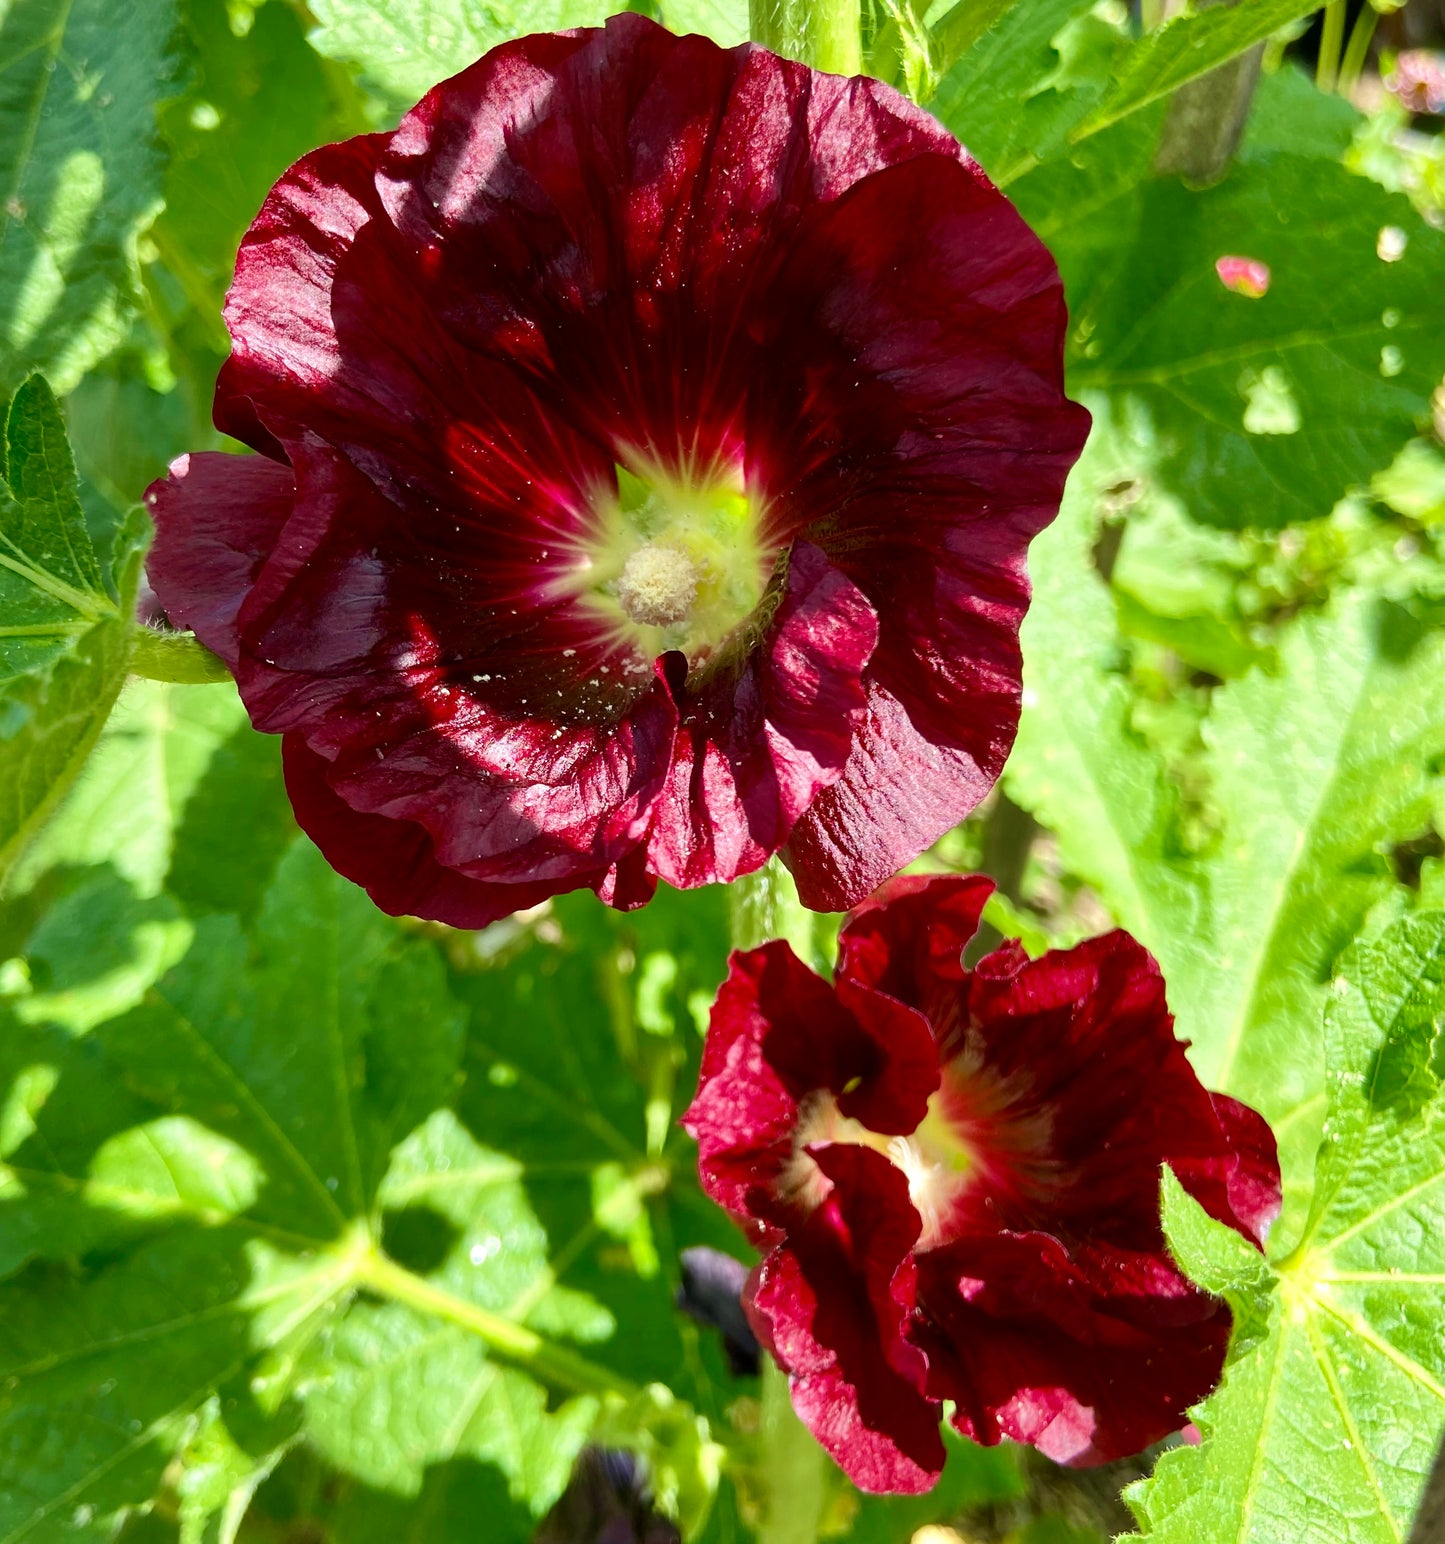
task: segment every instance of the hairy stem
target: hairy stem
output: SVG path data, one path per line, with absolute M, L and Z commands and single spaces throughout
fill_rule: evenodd
M 1325 9 L 1317 65 L 1317 86 L 1322 91 L 1333 92 L 1338 84 L 1346 13 L 1346 0 L 1331 0 Z
M 183 684 L 202 684 L 229 680 L 230 676 L 225 664 L 188 633 L 164 633 L 138 624 L 134 631 L 130 669 L 133 674 L 158 681 Z
M 1259 44 L 1176 90 L 1171 100 L 1153 165 L 1160 175 L 1180 175 L 1191 185 L 1202 186 L 1216 181 L 1223 175 L 1240 142 L 1261 71 L 1264 44 Z M 1200 9 L 1235 0 L 1200 0 Z
M 499 1358 L 534 1374 L 542 1382 L 566 1392 L 633 1398 L 638 1390 L 624 1378 L 546 1339 L 521 1324 L 474 1305 L 430 1283 L 373 1250 L 361 1256 L 354 1271 L 357 1283 L 388 1299 L 476 1334 Z
M 750 0 L 750 32 L 753 40 L 778 53 L 799 60 L 818 69 L 844 75 L 855 75 L 861 70 L 861 11 L 858 0 Z
M 768 1494 L 768 1512 L 758 1530 L 758 1544 L 815 1544 L 826 1497 L 827 1457 L 793 1411 L 787 1376 L 767 1357 L 762 1368 L 762 1468 Z
M 765 1354 L 762 1372 L 761 1472 L 767 1496 L 767 1513 L 758 1535 L 759 1544 L 815 1544 L 826 1494 L 828 1459 L 792 1408 L 787 1375 Z M 738 949 L 751 949 L 773 938 L 784 938 L 804 962 L 813 963 L 814 915 L 802 906 L 789 873 L 776 857 L 758 871 L 735 881 L 729 891 L 732 943 Z
M 813 963 L 814 915 L 801 904 L 791 875 L 778 859 L 774 857 L 760 870 L 737 879 L 729 888 L 731 939 L 734 949 L 750 949 L 776 937 L 785 939 L 803 961 Z

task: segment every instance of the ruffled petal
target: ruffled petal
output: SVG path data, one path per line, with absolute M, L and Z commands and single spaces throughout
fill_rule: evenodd
M 295 479 L 289 467 L 262 456 L 247 457 L 215 452 L 199 452 L 177 457 L 166 476 L 149 487 L 144 499 L 156 526 L 156 537 L 146 559 L 147 575 L 167 617 L 176 625 L 190 630 L 234 671 L 241 653 L 236 621 L 248 593 L 292 511 Z
M 1003 1225 L 1029 1227 L 1045 1216 L 1047 1230 L 1061 1237 L 1105 1241 L 1120 1247 L 1162 1252 L 1158 1184 L 1159 1167 L 1166 1161 L 1211 1214 L 1257 1239 L 1259 1221 L 1270 1209 L 1271 1172 L 1278 1183 L 1272 1139 L 1260 1120 L 1226 1110 L 1202 1087 L 1174 1031 L 1158 966 L 1142 947 L 1126 933 L 1114 932 L 1031 962 L 1015 950 L 983 959 L 971 980 L 968 1007 L 974 1055 L 1013 1093 L 1012 1117 L 1047 1126 L 1051 1183 L 1036 1203 L 1020 1194 Z M 1246 1215 L 1235 1214 L 1230 1186 L 1234 1185 Z
M 898 876 L 850 913 L 838 936 L 838 978 L 871 986 L 925 1012 L 936 1006 L 940 995 L 954 995 L 967 977 L 962 954 L 978 930 L 984 907 L 995 888 L 993 881 L 981 875 Z
M 623 861 L 637 843 L 666 772 L 678 715 L 665 684 L 648 672 L 647 685 L 616 691 L 604 711 L 568 712 L 588 684 L 561 663 L 572 694 L 555 707 L 559 687 L 538 703 L 530 701 L 533 658 L 567 635 L 534 623 L 543 636 L 480 641 L 458 595 L 437 597 L 430 618 L 418 610 L 427 600 L 418 583 L 395 587 L 384 553 L 398 511 L 348 460 L 315 445 L 297 452 L 297 492 L 293 512 L 244 604 L 240 623 L 244 644 L 237 680 L 257 728 L 300 735 L 329 762 L 327 786 L 357 812 L 406 821 L 427 832 L 435 860 L 473 879 L 574 888 Z
M 459 928 L 481 928 L 518 910 L 533 907 L 559 892 L 555 882 L 517 883 L 479 881 L 437 862 L 430 836 L 416 823 L 357 812 L 333 791 L 327 780 L 327 761 L 309 749 L 299 733 L 283 736 L 283 762 L 287 791 L 298 823 L 339 873 L 363 887 L 381 909 L 391 914 L 426 917 Z M 572 888 L 614 888 L 609 903 L 631 910 L 651 899 L 652 886 L 618 888 L 615 870 L 580 879 Z
M 728 881 L 758 868 L 775 852 L 820 790 L 840 775 L 865 706 L 860 676 L 877 640 L 877 618 L 861 592 L 808 543 L 797 543 L 791 551 L 783 594 L 766 638 L 736 662 L 724 660 L 701 689 L 683 696 L 681 723 L 668 780 L 654 807 L 648 861 L 661 878 L 678 887 Z
M 826 76 L 752 46 L 726 51 L 625 14 L 602 28 L 516 39 L 433 91 L 396 130 L 317 150 L 281 178 L 243 242 L 225 315 L 235 343 L 217 389 L 216 422 L 296 475 L 292 503 L 234 511 L 222 547 L 164 582 L 211 627 L 201 592 L 240 582 L 215 626 L 258 725 L 303 738 L 325 765 L 324 786 L 355 814 L 402 822 L 401 846 L 473 884 L 577 886 L 630 905 L 661 875 L 685 886 L 746 874 L 788 841 L 804 897 L 817 906 L 855 900 L 970 808 L 996 776 L 1014 729 L 1026 537 L 1050 516 L 1080 415 L 1060 397 L 1061 301 L 1048 254 L 942 127 L 882 83 Z M 731 639 L 689 634 L 687 668 L 655 659 L 603 603 L 616 550 L 590 569 L 618 512 L 618 466 L 689 485 L 745 489 L 748 533 L 739 571 L 793 553 L 778 613 L 756 612 Z
M 1228 1307 L 1191 1286 L 1164 1256 L 1092 1248 L 1075 1257 L 1056 1239 L 1043 1234 L 1003 1234 L 966 1240 L 919 1257 L 917 1339 L 929 1359 L 929 1393 L 956 1402 L 955 1424 L 963 1434 L 990 1445 L 1004 1437 L 1033 1444 L 1058 1463 L 1083 1466 L 1129 1456 L 1183 1427 L 1188 1409 L 1218 1383 L 1231 1327 Z
M 770 1349 L 789 1375 L 794 1406 L 801 1419 L 854 1482 L 864 1491 L 914 1493 L 930 1489 L 942 1468 L 944 1451 L 938 1429 L 941 1407 L 922 1392 L 927 1370 L 922 1355 L 902 1337 L 913 1303 L 914 1267 L 910 1252 L 920 1229 L 903 1176 L 882 1155 L 857 1147 L 829 1146 L 813 1150 L 814 1159 L 834 1186 L 826 1201 L 789 1232 L 788 1243 L 765 1258 L 750 1297 L 754 1321 L 763 1320 Z
M 995 782 L 1016 733 L 1021 673 L 1017 633 L 1029 599 L 1024 563 L 1028 542 L 1056 513 L 1065 478 L 1087 435 L 1088 414 L 1063 398 L 1062 382 L 1063 297 L 1053 259 L 976 168 L 926 155 L 879 173 L 806 221 L 773 299 L 785 319 L 775 344 L 783 367 L 766 419 L 791 425 L 790 398 L 806 397 L 809 439 L 789 463 L 795 475 L 775 504 L 779 523 L 807 531 L 873 600 L 883 626 L 869 673 L 870 711 L 844 776 L 817 800 L 789 847 L 807 904 L 832 909 L 855 903 L 969 812 Z M 881 801 L 871 795 L 880 785 L 901 790 L 904 797 Z

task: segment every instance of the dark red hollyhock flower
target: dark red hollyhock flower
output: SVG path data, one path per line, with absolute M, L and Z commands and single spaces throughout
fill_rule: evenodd
M 656 885 L 732 880 L 785 847 L 810 905 L 852 904 L 969 811 L 995 781 L 1016 730 L 1027 541 L 1053 516 L 1088 417 L 1061 395 L 1064 306 L 1053 260 L 1008 203 L 940 125 L 879 82 L 826 76 L 749 45 L 728 51 L 624 14 L 602 28 L 528 37 L 502 46 L 429 94 L 396 130 L 316 150 L 280 179 L 242 243 L 225 313 L 234 348 L 216 391 L 215 422 L 261 454 L 183 456 L 148 495 L 158 530 L 149 573 L 165 609 L 231 666 L 256 726 L 284 734 L 286 776 L 298 817 L 333 862 L 387 908 L 474 926 L 554 893 L 589 885 L 616 905 L 640 904 Z
M 953 1400 L 958 1430 L 987 1444 L 1008 1435 L 1066 1464 L 1093 1464 L 1133 1453 L 1184 1425 L 1186 1409 L 1219 1380 L 1231 1321 L 1226 1305 L 1192 1287 L 1170 1259 L 1159 1222 L 1159 1172 L 1165 1162 L 1208 1212 L 1260 1245 L 1280 1206 L 1280 1179 L 1272 1133 L 1255 1111 L 1202 1088 L 1175 1037 L 1157 965 L 1134 939 L 1119 931 L 1031 961 L 1011 942 L 966 970 L 961 959 L 993 884 L 982 878 L 896 879 L 847 921 L 831 986 L 804 967 L 783 941 L 735 956 L 711 1016 L 698 1095 L 683 1122 L 699 1142 L 702 1183 L 766 1252 L 749 1288 L 753 1324 L 791 1378 L 795 1407 L 823 1445 L 864 1490 L 918 1491 L 929 1487 L 942 1465 L 941 1400 Z

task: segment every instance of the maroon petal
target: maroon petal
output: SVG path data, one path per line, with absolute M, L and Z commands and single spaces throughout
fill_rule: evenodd
M 941 994 L 955 994 L 968 975 L 963 966 L 963 952 L 977 931 L 984 907 L 996 886 L 986 876 L 933 875 L 896 877 L 851 912 L 839 934 L 838 977 L 872 986 L 907 1004 L 926 1010 L 935 1005 Z
M 775 1208 L 768 1195 L 782 1176 L 793 1153 L 793 1133 L 798 1117 L 798 1101 L 787 1082 L 764 1056 L 763 1043 L 769 1024 L 761 1004 L 795 996 L 806 1006 L 821 1006 L 826 1014 L 830 1005 L 818 999 L 819 982 L 783 941 L 774 941 L 761 949 L 732 955 L 727 976 L 712 1007 L 703 1054 L 698 1092 L 680 1122 L 699 1145 L 699 1171 L 704 1191 L 740 1221 L 770 1227 Z
M 929 1393 L 956 1401 L 955 1423 L 964 1434 L 987 1444 L 1005 1437 L 1033 1444 L 1057 1462 L 1074 1465 L 1101 1463 L 1136 1453 L 1182 1427 L 1189 1407 L 1210 1392 L 1222 1370 L 1230 1326 L 1228 1307 L 1189 1285 L 1168 1260 L 1154 1255 L 1095 1249 L 1074 1257 L 1058 1240 L 1041 1234 L 1002 1234 L 958 1243 L 919 1257 L 918 1299 L 923 1312 L 915 1334 L 929 1359 Z
M 813 1157 L 834 1187 L 826 1201 L 789 1232 L 788 1243 L 763 1261 L 751 1298 L 754 1318 L 765 1322 L 767 1343 L 790 1378 L 794 1408 L 821 1444 L 862 1490 L 916 1494 L 933 1486 L 945 1456 L 938 1430 L 940 1406 L 922 1393 L 926 1369 L 922 1356 L 902 1336 L 912 1308 L 914 1268 L 910 1252 L 920 1229 L 903 1175 L 878 1153 L 849 1145 L 815 1149 Z
M 1049 255 L 980 173 L 943 157 L 924 156 L 881 173 L 809 218 L 791 257 L 799 275 L 795 291 L 779 282 L 789 321 L 778 352 L 794 365 L 819 448 L 831 449 L 783 500 L 793 519 L 818 518 L 809 533 L 873 600 L 883 628 L 869 672 L 870 714 L 845 774 L 816 803 L 790 844 L 801 892 L 810 905 L 833 908 L 853 904 L 968 813 L 993 784 L 1013 741 L 1019 708 L 1020 657 L 1016 635 L 1029 599 L 1024 563 L 1028 542 L 1056 513 L 1065 478 L 1087 435 L 1088 415 L 1063 397 L 1061 349 L 1064 315 L 1061 285 Z M 880 801 L 871 796 L 879 786 L 908 790 L 906 798 Z
M 427 832 L 434 860 L 475 880 L 552 884 L 552 893 L 586 884 L 625 859 L 644 830 L 666 770 L 677 714 L 665 685 L 656 679 L 619 697 L 610 713 L 578 721 L 555 687 L 538 707 L 528 701 L 532 654 L 567 641 L 564 623 L 535 622 L 532 634 L 483 649 L 460 592 L 393 586 L 383 554 L 398 511 L 350 462 L 315 445 L 297 451 L 297 491 L 293 513 L 246 600 L 240 620 L 246 641 L 237 683 L 258 728 L 299 734 L 331 764 L 326 777 L 331 790 L 359 813 L 399 819 Z
M 655 805 L 648 861 L 660 877 L 679 888 L 730 880 L 760 867 L 781 845 L 817 793 L 840 775 L 865 706 L 861 675 L 877 639 L 877 618 L 861 592 L 812 545 L 799 541 L 791 550 L 783 595 L 766 640 L 737 662 L 725 659 L 701 688 L 687 694 L 669 778 Z
M 1167 1162 L 1211 1214 L 1257 1239 L 1265 1219 L 1278 1209 L 1278 1168 L 1267 1126 L 1229 1101 L 1223 1106 L 1202 1087 L 1174 1031 L 1158 966 L 1142 947 L 1126 933 L 1114 932 L 1030 962 L 1017 951 L 1002 951 L 981 961 L 972 979 L 967 1006 L 978 1050 L 998 1078 L 1020 1089 L 1020 1107 L 1047 1124 L 1054 1180 L 1039 1206 L 1048 1231 L 1069 1238 L 1091 1238 L 1123 1247 L 1162 1251 L 1158 1183 L 1159 1167 Z M 1025 1202 L 1009 1226 L 1037 1225 Z
M 363 887 L 381 909 L 393 915 L 423 916 L 459 928 L 481 928 L 516 911 L 537 905 L 559 892 L 556 883 L 503 883 L 475 880 L 436 861 L 431 839 L 422 827 L 406 820 L 385 818 L 356 811 L 334 792 L 327 781 L 327 761 L 308 748 L 299 733 L 283 736 L 283 761 L 287 790 L 298 823 L 339 873 Z M 612 903 L 629 910 L 651 898 L 651 888 L 610 899 Z M 612 872 L 578 880 L 571 888 L 599 888 L 616 880 Z
M 1175 1154 L 1169 1160 L 1182 1184 L 1216 1219 L 1228 1222 L 1264 1248 L 1270 1227 L 1279 1215 L 1282 1204 L 1281 1176 L 1276 1139 L 1267 1122 L 1255 1110 L 1223 1094 L 1209 1095 L 1220 1128 L 1221 1150 L 1218 1154 L 1191 1155 Z M 1222 1197 L 1214 1188 L 1222 1183 Z
M 190 630 L 234 671 L 240 654 L 236 620 L 250 589 L 292 510 L 295 480 L 289 467 L 261 456 L 249 457 L 213 452 L 200 452 L 177 457 L 166 476 L 149 487 L 144 500 L 156 524 L 155 540 L 147 556 L 147 575 L 169 620 Z

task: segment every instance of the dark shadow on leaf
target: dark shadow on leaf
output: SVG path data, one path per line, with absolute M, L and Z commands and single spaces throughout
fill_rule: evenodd
M 272 1544 L 482 1544 L 528 1544 L 537 1522 L 527 1507 L 513 1499 L 501 1471 L 474 1458 L 456 1458 L 428 1467 L 419 1495 L 410 1498 L 389 1494 L 330 1471 L 305 1447 L 293 1451 L 258 1490 L 247 1518 L 243 1537 Z
M 440 1268 L 460 1237 L 459 1229 L 447 1218 L 426 1206 L 384 1211 L 382 1218 L 382 1245 L 385 1253 L 400 1265 L 420 1275 L 427 1275 Z
M 186 807 L 175 839 L 175 852 L 166 885 L 189 910 L 232 912 L 248 920 L 255 914 L 281 857 L 297 833 L 282 779 L 279 738 L 259 733 L 243 723 L 218 747 Z

